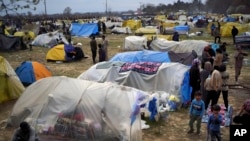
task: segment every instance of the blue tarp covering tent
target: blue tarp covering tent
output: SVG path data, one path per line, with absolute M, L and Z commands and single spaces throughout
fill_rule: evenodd
M 145 62 L 156 62 L 158 63 L 171 62 L 170 58 L 167 52 L 161 52 L 144 50 L 143 51 L 139 51 L 129 52 L 119 53 L 110 59 L 109 62 L 113 62 L 118 61 L 130 63 Z M 190 96 L 192 89 L 189 84 L 189 72 L 188 70 L 185 74 L 181 88 L 180 92 L 182 97 L 182 101 L 185 103 L 189 102 L 191 100 L 190 97 Z
M 97 23 L 88 23 L 84 24 L 76 23 L 72 23 L 71 26 L 71 35 L 73 36 L 88 37 L 92 35 L 96 35 L 99 34 L 98 27 Z
M 174 31 L 179 33 L 180 34 L 186 34 L 188 31 L 189 33 L 190 27 L 185 25 L 180 25 L 182 26 L 176 26 L 174 27 Z
M 170 57 L 169 59 L 168 53 L 164 52 L 151 51 L 147 50 L 142 50 L 144 51 L 125 52 L 116 54 L 115 56 L 110 59 L 111 62 L 115 61 L 128 62 L 132 63 L 135 62 L 161 62 L 159 63 L 166 62 L 171 62 Z

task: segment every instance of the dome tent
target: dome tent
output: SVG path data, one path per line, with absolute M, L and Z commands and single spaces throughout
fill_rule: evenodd
M 20 66 L 15 69 L 16 73 L 20 79 L 23 84 L 27 86 L 38 80 L 43 78 L 52 76 L 52 73 L 42 64 L 38 62 L 34 61 L 24 61 Z
M 121 138 L 121 134 L 125 138 L 130 138 L 131 141 L 141 141 L 142 139 L 139 113 L 135 114 L 136 118 L 132 125 L 131 122 L 131 113 L 134 113 L 133 106 L 134 104 L 139 103 L 146 97 L 147 93 L 133 88 L 117 85 L 112 83 L 99 83 L 83 80 L 65 77 L 48 77 L 35 82 L 26 89 L 14 106 L 10 117 L 7 123 L 11 126 L 18 126 L 21 121 L 25 120 L 32 124 L 40 134 L 40 137 L 45 140 L 52 140 L 55 138 L 62 138 L 68 140 L 72 139 L 85 140 L 98 140 L 108 138 L 107 140 L 111 140 L 115 138 Z

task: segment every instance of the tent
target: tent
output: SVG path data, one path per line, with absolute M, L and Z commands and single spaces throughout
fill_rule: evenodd
M 195 52 L 185 53 L 175 53 L 171 51 L 169 52 L 162 52 L 146 50 L 142 50 L 144 51 L 138 51 L 128 52 L 118 53 L 109 60 L 111 62 L 117 61 L 126 62 L 131 62 L 129 63 L 138 62 L 161 62 L 159 63 L 166 62 L 177 62 L 181 63 L 185 65 L 191 65 L 193 60 L 194 59 L 196 58 L 196 54 Z
M 62 41 L 65 44 L 69 44 L 67 40 L 64 36 L 63 33 L 62 33 L 58 31 L 54 31 L 56 32 L 52 32 L 38 35 L 32 42 L 31 44 L 34 46 L 45 47 L 49 47 L 49 48 L 54 46 L 58 44 L 58 42 Z
M 26 85 L 26 86 L 31 84 L 38 80 L 43 78 L 52 76 L 52 73 L 42 64 L 38 62 L 34 61 L 25 61 L 18 67 L 17 67 L 15 71 L 18 76 L 23 84 Z
M 237 29 L 238 29 L 239 33 L 240 34 L 245 32 L 249 30 L 248 27 L 250 26 L 246 24 L 241 24 L 233 22 L 229 22 L 227 23 L 222 26 L 221 27 L 221 36 L 224 37 L 230 37 L 232 36 L 231 32 L 234 25 Z
M 84 54 L 81 48 L 79 47 L 75 47 L 69 44 L 69 45 L 64 44 L 61 44 L 57 45 L 52 48 L 47 52 L 46 56 L 46 60 L 49 61 L 63 61 L 68 62 L 66 61 L 81 60 L 83 57 L 84 59 Z
M 192 52 L 193 49 L 197 54 L 199 56 L 201 56 L 205 46 L 207 46 L 211 44 L 207 42 L 202 40 L 185 40 L 178 42 L 174 41 L 170 41 L 163 39 L 159 38 L 154 40 L 153 40 L 150 45 L 151 49 L 157 51 L 163 51 L 165 52 L 172 51 L 176 53 L 183 53 Z
M 179 33 L 180 34 L 187 34 L 188 33 L 190 29 L 189 26 L 185 25 L 178 25 L 180 26 L 175 26 L 174 29 L 174 31 Z
M 73 36 L 88 37 L 92 35 L 98 35 L 99 33 L 98 28 L 98 24 L 96 23 L 87 23 L 83 24 L 77 23 L 72 23 L 70 29 L 72 37 Z
M 100 82 L 112 82 L 118 84 L 133 87 L 145 91 L 153 92 L 156 91 L 163 91 L 167 93 L 173 94 L 180 98 L 185 103 L 190 100 L 190 95 L 189 76 L 188 72 L 190 67 L 179 63 L 171 63 L 149 62 L 139 62 L 138 63 L 136 59 L 134 63 L 128 62 L 104 62 L 98 63 L 91 67 L 80 75 L 77 77 L 80 79 L 93 81 Z
M 0 103 L 8 101 L 14 99 L 18 98 L 22 93 L 24 90 L 25 89 L 20 80 L 17 76 L 15 72 L 11 66 L 6 59 L 1 56 L 0 57 Z
M 136 30 L 135 33 L 138 34 L 157 34 L 159 32 L 157 28 L 157 27 L 152 26 L 148 26 L 146 27 L 142 27 Z
M 135 30 L 143 26 L 142 25 L 142 24 L 140 20 L 125 20 L 127 21 L 123 21 L 122 26 L 123 27 L 130 27 L 131 30 Z
M 146 37 L 138 36 L 127 36 L 129 37 L 125 37 L 124 42 L 124 46 L 123 50 L 128 50 L 126 51 L 131 50 L 142 50 L 146 48 L 147 48 L 147 39 Z
M 72 141 L 79 140 L 104 140 L 111 141 L 115 139 L 121 140 L 138 141 L 142 141 L 142 138 L 139 109 L 140 105 L 148 94 L 145 92 L 132 88 L 118 85 L 111 83 L 99 83 L 67 77 L 59 76 L 57 77 L 49 77 L 35 82 L 27 88 L 15 104 L 11 113 L 8 123 L 9 126 L 18 126 L 24 120 L 28 122 L 35 127 L 37 132 L 40 133 L 39 137 L 43 140 L 68 140 Z
M 114 27 L 111 31 L 111 33 L 118 34 L 131 34 L 132 32 L 130 28 L 128 27 Z
M 22 39 L 23 38 L 11 36 L 7 36 L 3 34 L 0 34 L 0 51 L 5 51 L 18 50 L 22 50 L 27 49 L 27 47 L 24 43 Z

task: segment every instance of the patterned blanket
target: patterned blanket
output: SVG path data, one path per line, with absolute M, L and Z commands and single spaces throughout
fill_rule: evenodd
M 228 107 L 228 111 L 225 111 L 226 107 L 225 108 L 224 104 L 220 104 L 221 109 L 220 113 L 222 116 L 223 121 L 221 125 L 222 126 L 229 127 L 232 122 L 232 118 L 233 110 L 232 106 L 230 106 Z M 208 122 L 208 118 L 210 114 L 212 114 L 211 108 L 209 105 L 209 109 L 208 107 L 207 112 L 208 114 L 205 115 L 204 113 L 202 120 L 203 123 L 207 123 Z
M 145 62 L 140 62 L 138 63 L 124 63 L 121 68 L 119 72 L 133 71 L 141 73 L 150 75 L 155 74 L 156 74 L 156 73 L 161 65 L 161 63 Z

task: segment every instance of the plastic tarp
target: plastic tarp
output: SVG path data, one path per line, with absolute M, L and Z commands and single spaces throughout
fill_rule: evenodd
M 31 40 L 29 39 L 33 40 L 35 37 L 36 36 L 34 32 L 30 31 L 25 32 L 19 31 L 17 32 L 15 32 L 14 35 L 15 36 L 21 37 L 25 40 Z
M 15 99 L 19 97 L 25 89 L 20 80 L 11 66 L 7 60 L 1 56 L 0 57 L 0 103 Z
M 92 35 L 95 35 L 99 33 L 98 28 L 98 27 L 97 23 L 87 23 L 83 24 L 77 23 L 72 23 L 71 26 L 71 35 L 75 36 L 84 37 L 88 37 Z
M 130 51 L 133 50 L 142 50 L 146 48 L 147 46 L 147 39 L 146 37 L 138 36 L 127 36 L 129 37 L 125 37 L 124 42 L 124 46 L 123 50 L 129 51 L 130 49 Z
M 114 27 L 111 31 L 111 33 L 118 34 L 131 34 L 132 32 L 130 28 L 128 27 Z
M 199 56 L 201 56 L 203 51 L 206 46 L 210 45 L 211 44 L 207 42 L 202 40 L 185 40 L 178 42 L 174 41 L 170 41 L 163 39 L 159 38 L 157 39 L 152 41 L 150 45 L 151 49 L 157 51 L 163 51 L 165 52 L 172 51 L 176 53 L 183 53 L 192 52 L 193 49 L 197 54 Z
M 27 49 L 27 47 L 24 43 L 21 37 L 7 36 L 3 34 L 0 34 L 0 51 L 4 51 L 17 50 L 22 50 Z
M 15 71 L 21 81 L 24 85 L 29 85 L 40 79 L 47 77 L 51 77 L 52 75 L 52 73 L 42 64 L 38 62 L 34 61 L 25 61 L 18 67 L 17 67 Z
M 134 32 L 136 33 L 139 34 L 137 33 L 148 34 L 157 34 L 158 33 L 158 29 L 155 27 L 142 27 L 138 29 Z
M 33 40 L 31 44 L 34 46 L 45 47 L 51 48 L 52 47 L 56 46 L 58 43 L 58 41 L 62 41 L 65 44 L 69 44 L 67 40 L 64 36 L 63 33 L 62 33 L 58 31 L 54 31 L 56 32 L 52 32 L 39 35 Z
M 140 20 L 125 20 L 127 21 L 123 21 L 122 26 L 123 27 L 130 27 L 131 30 L 135 30 L 143 26 L 142 25 L 142 24 Z
M 189 26 L 181 25 L 183 26 L 179 25 L 181 26 L 176 26 L 174 27 L 174 31 L 179 33 L 180 34 L 187 34 L 188 33 L 190 29 Z
M 35 82 L 27 88 L 15 104 L 11 113 L 8 123 L 11 126 L 17 127 L 24 120 L 28 122 L 35 127 L 38 132 L 40 137 L 45 140 L 51 140 L 55 139 L 60 140 L 114 140 L 114 138 L 121 140 L 136 141 L 142 141 L 142 138 L 139 109 L 137 112 L 134 106 L 139 106 L 147 95 L 147 93 L 137 89 L 129 87 L 117 85 L 113 83 L 100 83 L 72 78 L 60 76 L 56 77 L 48 77 Z M 135 118 L 134 122 L 131 123 L 131 116 L 132 114 Z
M 239 45 L 241 44 L 245 45 L 249 45 L 250 43 L 250 35 L 238 35 L 240 36 L 236 36 L 235 39 L 235 43 Z
M 142 50 L 144 51 L 125 52 L 116 54 L 116 55 L 109 60 L 109 61 L 113 62 L 114 61 L 129 62 L 133 63 L 134 62 L 158 62 L 162 63 L 163 62 L 171 62 L 169 57 L 168 54 L 169 53 L 163 52 L 152 51 L 146 50 Z
M 93 66 L 79 76 L 77 77 L 80 79 L 93 81 L 100 82 L 112 82 L 117 84 L 122 85 L 128 86 L 140 89 L 140 90 L 152 92 L 157 91 L 162 91 L 173 94 L 181 98 L 184 103 L 190 100 L 190 93 L 191 93 L 189 85 L 189 81 L 184 83 L 183 79 L 186 78 L 185 80 L 189 80 L 188 73 L 190 67 L 179 63 L 167 63 L 145 62 L 128 63 L 120 62 L 102 62 Z
M 227 23 L 222 26 L 221 27 L 221 36 L 224 37 L 230 37 L 232 36 L 231 32 L 234 25 L 238 30 L 239 32 L 238 36 L 240 33 L 243 33 L 249 30 L 249 25 L 247 24 L 241 24 L 234 22 L 229 22 Z

